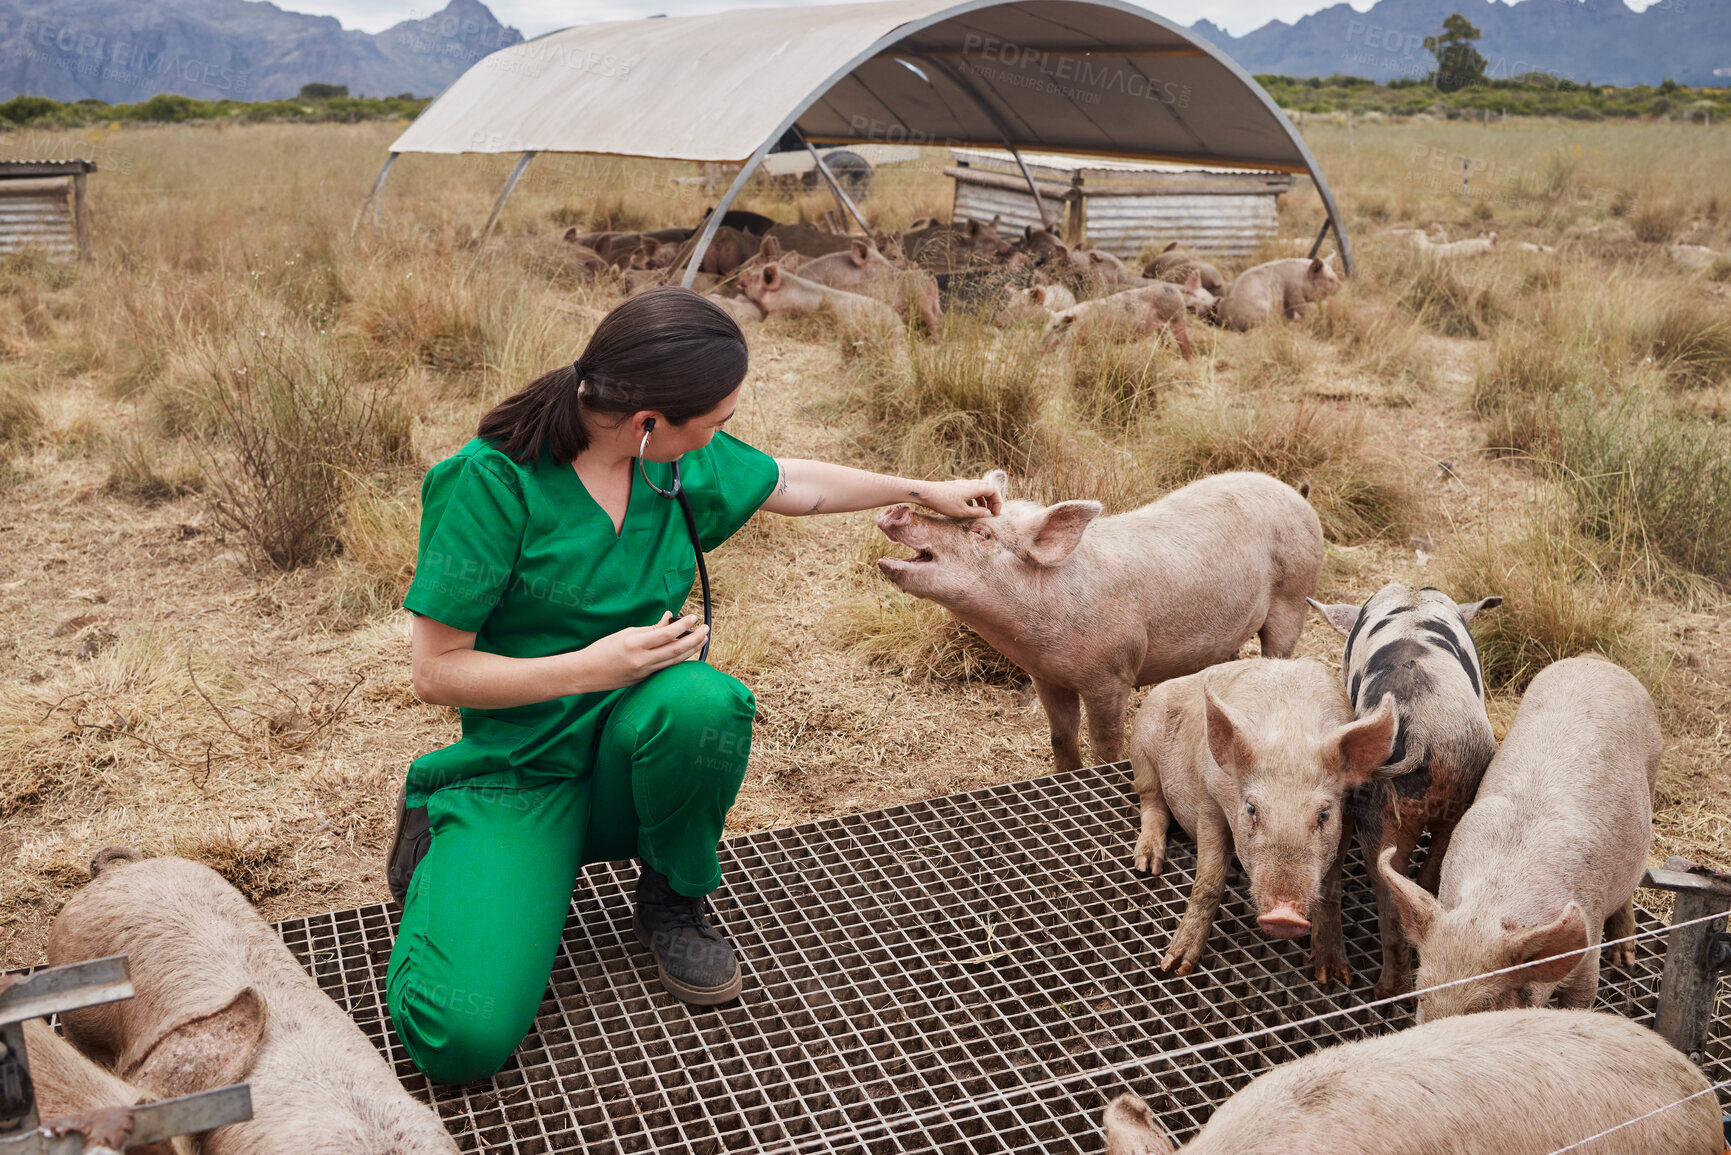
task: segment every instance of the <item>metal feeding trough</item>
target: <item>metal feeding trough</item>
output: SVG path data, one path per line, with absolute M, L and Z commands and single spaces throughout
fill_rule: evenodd
M 1356 852 L 1346 873 L 1344 918 L 1354 989 L 1321 990 L 1308 976 L 1306 941 L 1273 941 L 1258 931 L 1240 879 L 1229 890 L 1202 970 L 1184 978 L 1159 975 L 1156 964 L 1184 908 L 1194 871 L 1194 844 L 1175 840 L 1164 872 L 1152 882 L 1129 867 L 1137 810 L 1125 762 L 726 840 L 715 907 L 746 971 L 743 1000 L 719 1009 L 693 1010 L 661 991 L 652 960 L 630 931 L 634 864 L 598 864 L 585 870 L 536 1027 L 497 1077 L 461 1087 L 429 1087 L 385 1025 L 384 978 L 395 914 L 383 905 L 286 922 L 279 928 L 292 951 L 387 1055 L 410 1090 L 435 1106 L 465 1151 L 511 1152 L 939 1151 L 943 1153 L 1099 1151 L 1101 1108 L 1126 1087 L 1144 1096 L 1174 1139 L 1189 1138 L 1223 1100 L 1267 1069 L 1323 1046 L 1410 1025 L 1411 1016 L 1363 1008 L 1379 954 L 1372 894 Z M 1598 1008 L 1652 1023 L 1664 960 L 1663 937 L 1641 939 L 1635 968 L 1603 970 Z M 1714 1082 L 1728 1077 L 1725 1019 L 1712 1018 L 1701 1061 Z M 1266 1028 L 1272 1033 L 1168 1059 L 1161 1055 Z M 1638 908 L 1640 930 L 1665 925 Z M 1322 1024 L 1291 1024 L 1348 1007 Z

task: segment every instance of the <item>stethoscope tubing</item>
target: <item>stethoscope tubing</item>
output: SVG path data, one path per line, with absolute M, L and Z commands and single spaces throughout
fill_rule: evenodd
M 649 434 L 646 429 L 637 459 L 640 474 L 646 483 L 661 497 L 676 500 L 680 507 L 694 552 L 700 581 L 704 624 L 706 628 L 706 636 L 699 654 L 699 661 L 706 661 L 713 635 L 711 590 L 707 569 L 693 510 L 683 488 L 678 461 L 672 461 L 673 480 L 672 489 L 663 489 L 649 479 L 643 465 L 643 457 Z

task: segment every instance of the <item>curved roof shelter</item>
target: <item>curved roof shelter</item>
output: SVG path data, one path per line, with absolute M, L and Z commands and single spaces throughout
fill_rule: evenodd
M 741 9 L 705 15 L 606 22 L 572 27 L 502 49 L 477 62 L 421 114 L 391 146 L 391 161 L 400 153 L 519 153 L 522 157 L 495 205 L 489 231 L 516 180 L 536 152 L 560 152 L 740 163 L 740 171 L 707 223 L 684 279 L 688 285 L 716 227 L 763 157 L 792 129 L 809 143 L 894 143 L 991 147 L 1308 173 L 1322 198 L 1347 271 L 1353 271 L 1349 242 L 1325 178 L 1287 117 L 1246 73 L 1212 46 L 1153 13 L 1121 0 L 891 0 L 868 3 Z

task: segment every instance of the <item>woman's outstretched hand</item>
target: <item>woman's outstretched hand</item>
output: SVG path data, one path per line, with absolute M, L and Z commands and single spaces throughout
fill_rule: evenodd
M 914 501 L 942 515 L 954 518 L 972 518 L 998 514 L 1001 509 L 1001 496 L 995 485 L 983 479 L 962 479 L 957 481 L 926 483 Z

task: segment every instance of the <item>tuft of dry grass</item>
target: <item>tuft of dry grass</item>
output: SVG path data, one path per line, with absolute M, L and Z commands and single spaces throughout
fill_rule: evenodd
M 27 447 L 42 431 L 46 422 L 43 411 L 32 392 L 16 381 L 0 383 L 0 455 Z
M 1625 214 L 1637 240 L 1651 244 L 1668 244 L 1676 239 L 1687 219 L 1688 204 L 1686 200 L 1676 197 L 1645 195 L 1638 197 L 1632 210 Z
M 996 331 L 985 319 L 964 313 L 951 316 L 939 341 L 913 345 L 905 363 L 898 348 L 878 342 L 872 345 L 849 367 L 879 450 L 905 470 L 975 473 L 997 466 L 1026 473 L 1029 447 L 1047 396 L 1041 382 L 1042 359 L 1038 333 L 1028 330 Z
M 1588 388 L 1603 372 L 1576 344 L 1562 347 L 1542 333 L 1524 326 L 1499 335 L 1493 348 L 1490 363 L 1475 378 L 1471 398 L 1472 409 L 1484 426 L 1488 450 L 1497 455 L 1547 456 L 1554 450 L 1558 437 L 1559 410 L 1563 395 L 1572 389 Z
M 865 596 L 837 607 L 838 638 L 848 644 L 848 649 L 889 674 L 924 681 L 973 682 L 1008 685 L 1026 683 L 1027 675 L 970 629 L 965 623 L 934 603 L 901 595 L 893 590 L 875 597 Z
M 1509 314 L 1501 289 L 1496 285 L 1494 270 L 1487 270 L 1482 261 L 1476 266 L 1428 257 L 1418 252 L 1412 262 L 1411 271 L 1400 299 L 1400 304 L 1425 325 L 1444 336 L 1478 338 L 1488 337 Z
M 1579 521 L 1586 534 L 1617 549 L 1624 570 L 1638 573 L 1648 588 L 1669 587 L 1690 594 L 1688 575 L 1699 575 L 1725 588 L 1731 585 L 1731 440 L 1713 426 L 1673 414 L 1633 391 L 1602 408 L 1577 394 L 1564 409 L 1557 452 L 1565 486 L 1575 501 Z
M 1161 341 L 1129 342 L 1084 341 L 1071 351 L 1066 375 L 1070 397 L 1084 420 L 1105 430 L 1126 430 L 1145 417 L 1158 411 L 1181 371 L 1182 361 Z
M 392 485 L 390 473 L 350 482 L 337 521 L 336 535 L 342 551 L 337 563 L 336 606 L 347 619 L 355 621 L 385 615 L 399 607 L 413 577 L 418 547 L 420 506 L 418 486 L 406 483 Z
M 1636 624 L 1635 586 L 1602 564 L 1598 549 L 1575 530 L 1571 517 L 1554 503 L 1542 503 L 1517 519 L 1513 530 L 1463 535 L 1441 565 L 1444 584 L 1478 597 L 1500 594 L 1505 600 L 1501 607 L 1474 620 L 1473 632 L 1489 688 L 1518 692 L 1547 664 L 1582 653 L 1597 652 L 1633 670 L 1650 686 L 1655 683 L 1656 659 L 1642 644 Z
M 1419 499 L 1400 464 L 1366 447 L 1363 414 L 1341 413 L 1310 402 L 1254 407 L 1195 408 L 1173 412 L 1163 425 L 1159 448 L 1164 461 L 1157 468 L 1173 486 L 1232 469 L 1266 472 L 1296 487 L 1308 482 L 1311 502 L 1330 541 L 1349 545 L 1392 533 L 1397 535 L 1413 521 Z
M 1659 304 L 1659 315 L 1650 324 L 1648 330 L 1652 358 L 1672 383 L 1683 388 L 1706 388 L 1731 384 L 1731 307 L 1724 301 L 1693 293 L 1678 292 Z

